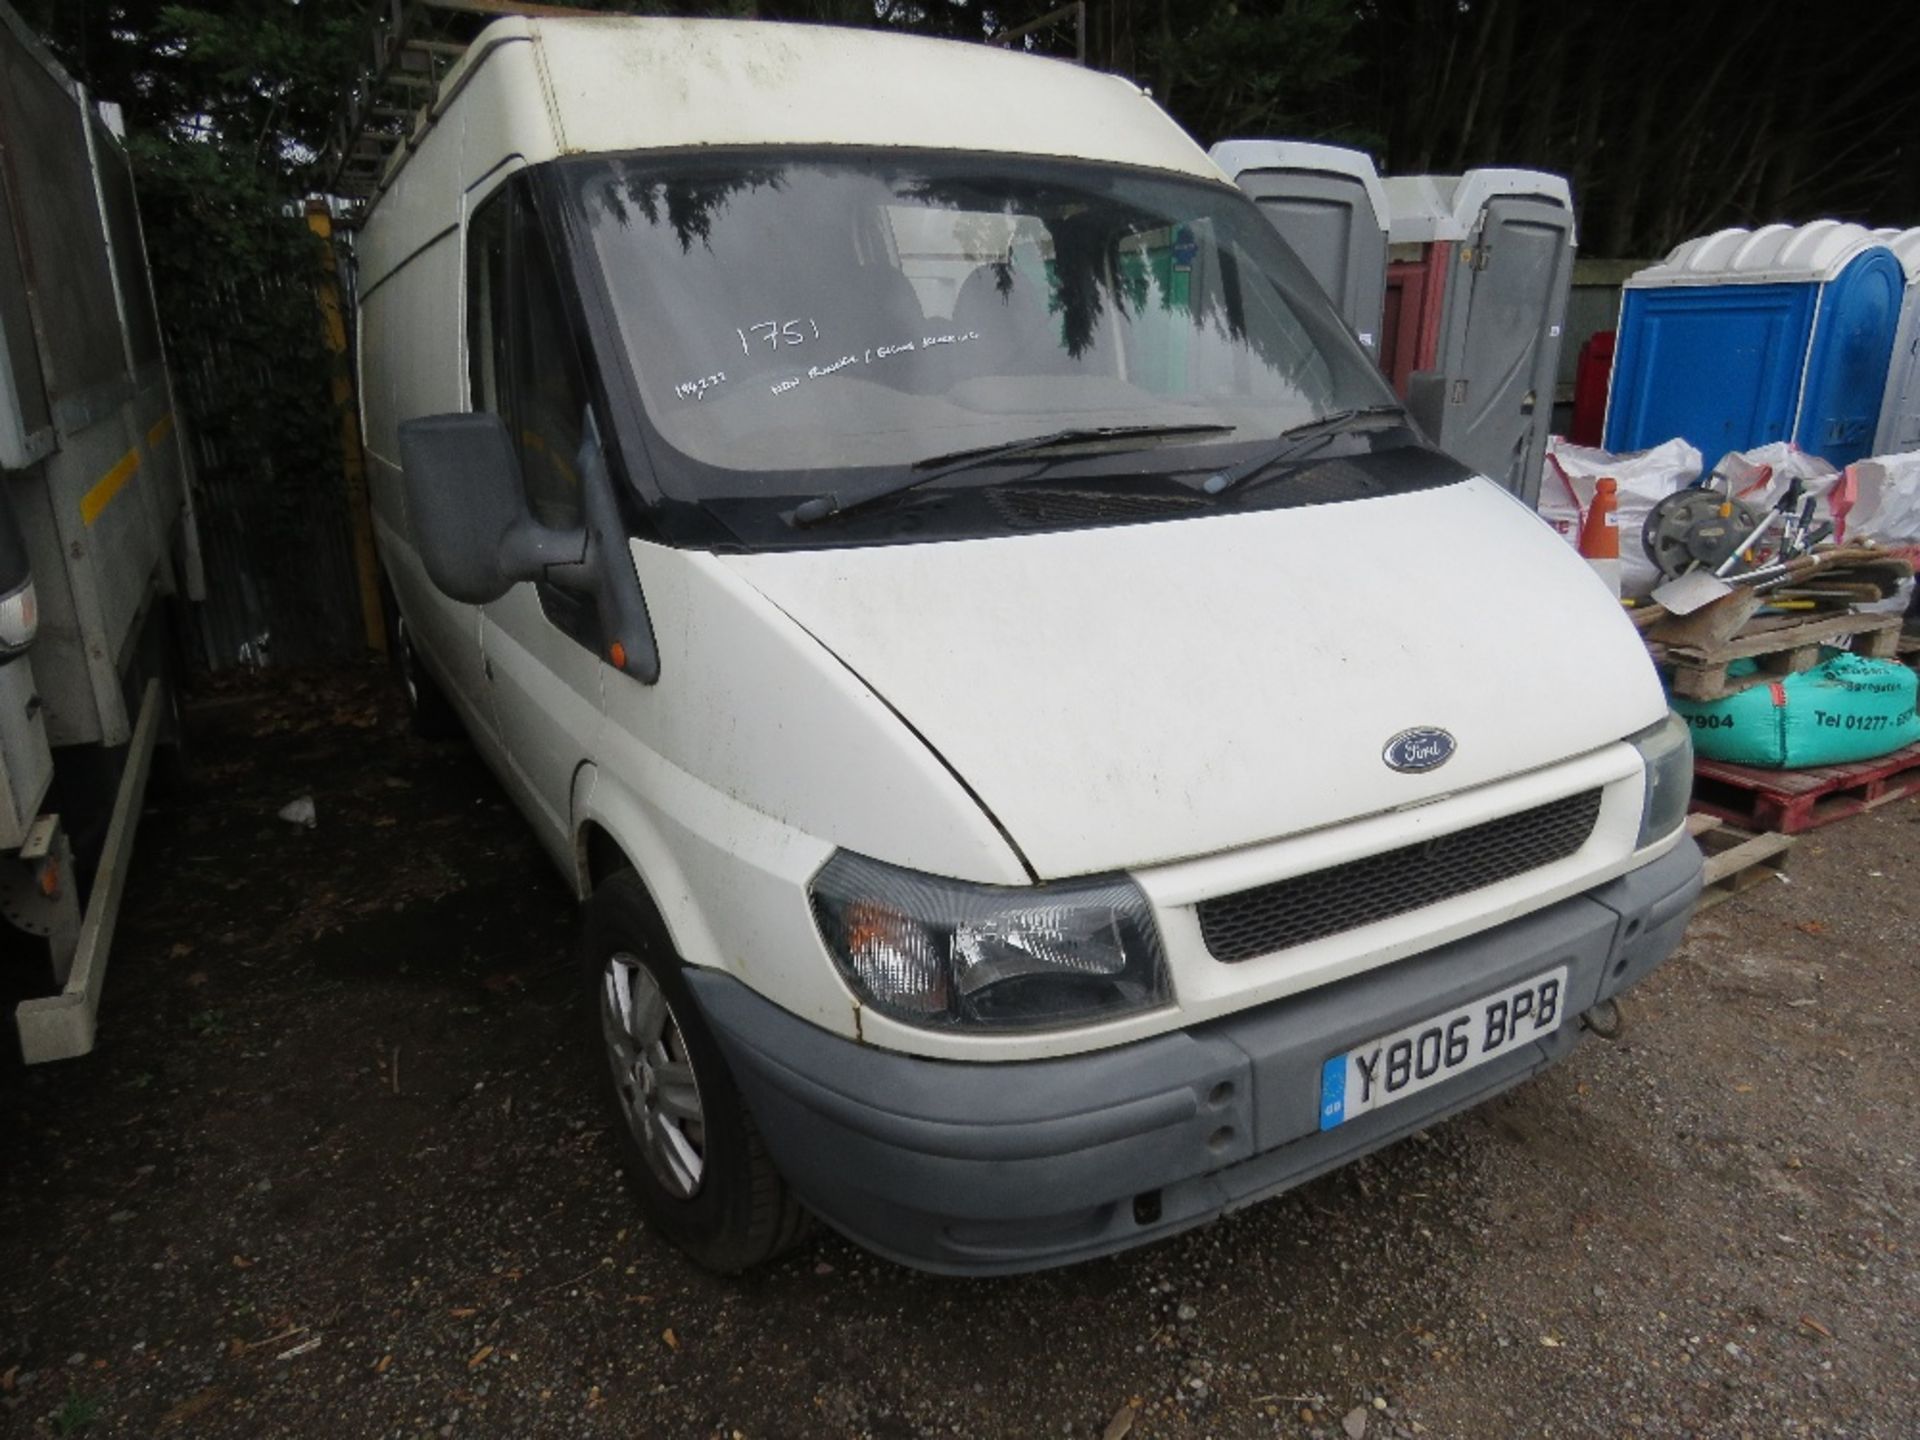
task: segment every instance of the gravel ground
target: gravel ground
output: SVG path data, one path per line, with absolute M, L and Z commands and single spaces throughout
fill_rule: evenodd
M 1037 1278 L 964 1282 L 908 1273 L 828 1236 L 762 1273 L 730 1283 L 694 1271 L 635 1221 L 577 1042 L 567 954 L 571 902 L 499 790 L 463 745 L 428 746 L 407 736 L 382 673 L 355 670 L 224 689 L 200 699 L 193 785 L 146 819 L 94 1056 L 0 1079 L 0 1434 L 157 1436 L 1330 1436 L 1920 1436 L 1920 1106 L 1914 1084 L 1920 1037 L 1920 806 L 1902 803 L 1813 835 L 1794 852 L 1790 875 L 1703 915 L 1679 956 L 1629 998 L 1629 1031 L 1473 1113 L 1279 1199 L 1160 1246 Z M 296 829 L 275 813 L 301 794 L 315 798 L 318 828 Z

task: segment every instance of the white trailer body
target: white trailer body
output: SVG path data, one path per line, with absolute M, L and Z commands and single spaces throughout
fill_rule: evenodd
M 4 4 L 0 4 L 0 487 L 23 542 L 37 633 L 0 663 L 0 911 L 10 923 L 0 954 L 9 984 L 20 1051 L 28 1063 L 74 1056 L 90 1050 L 106 957 L 155 739 L 174 724 L 161 618 L 168 597 L 204 598 L 204 583 L 187 481 L 187 466 L 162 347 L 128 156 L 91 99 Z M 21 976 L 46 970 L 46 986 Z

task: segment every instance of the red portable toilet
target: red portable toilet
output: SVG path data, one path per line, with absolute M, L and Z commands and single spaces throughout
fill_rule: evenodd
M 1442 196 L 1434 176 L 1388 177 L 1383 182 L 1388 197 L 1389 241 L 1386 298 L 1382 326 L 1381 367 L 1404 402 L 1412 373 L 1434 369 L 1438 345 L 1442 302 L 1453 253 L 1466 232 Z
M 1568 438 L 1577 444 L 1596 447 L 1601 444 L 1617 335 L 1615 330 L 1597 331 L 1585 341 L 1579 353 L 1574 390 L 1573 412 Z

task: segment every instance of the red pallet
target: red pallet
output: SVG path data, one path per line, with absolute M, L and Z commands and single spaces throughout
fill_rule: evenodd
M 1920 792 L 1920 742 L 1873 760 L 1795 770 L 1770 770 L 1704 759 L 1696 760 L 1692 810 L 1734 823 L 1748 830 L 1797 834 Z

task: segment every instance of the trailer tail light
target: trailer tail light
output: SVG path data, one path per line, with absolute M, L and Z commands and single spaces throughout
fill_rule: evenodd
M 0 599 L 0 658 L 8 658 L 23 652 L 32 642 L 37 634 L 38 620 L 37 597 L 33 580 L 29 579 Z

